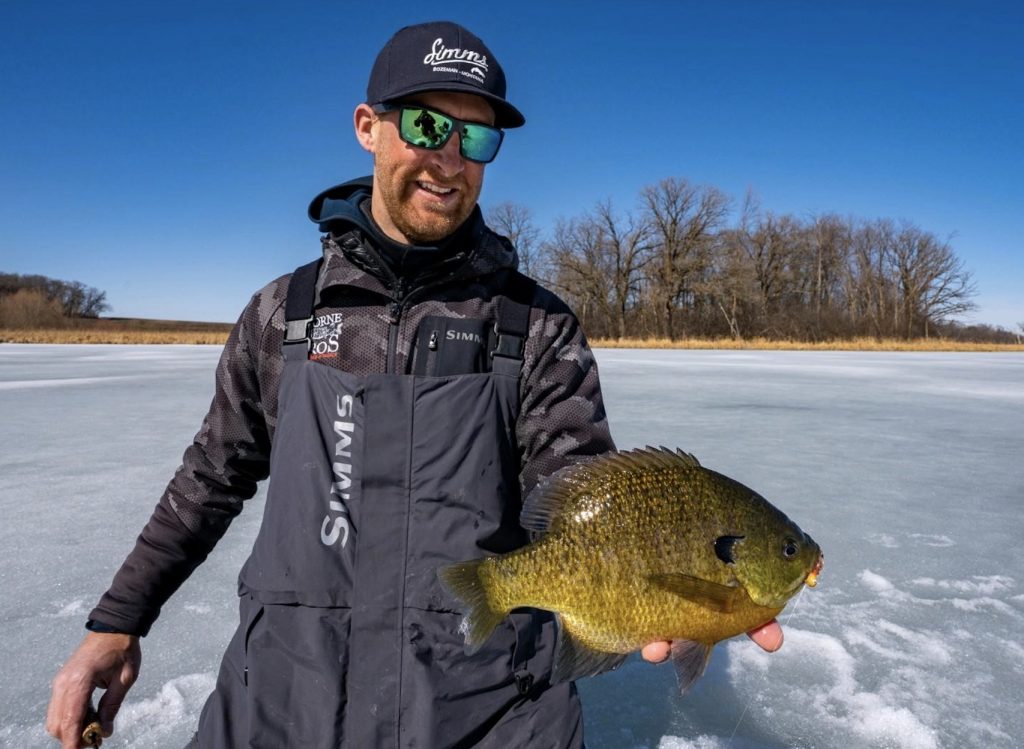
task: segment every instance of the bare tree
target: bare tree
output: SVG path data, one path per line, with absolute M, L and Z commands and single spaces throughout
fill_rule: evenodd
M 896 320 L 900 325 L 895 332 L 908 339 L 918 335 L 929 336 L 929 327 L 951 316 L 969 311 L 975 307 L 970 297 L 976 292 L 969 273 L 964 269 L 961 261 L 956 258 L 948 244 L 938 241 L 935 236 L 906 222 L 895 236 L 890 255 L 894 280 L 898 285 L 900 296 Z
M 615 212 L 610 202 L 600 203 L 592 212 L 567 221 L 559 221 L 547 248 L 553 267 L 553 284 L 567 295 L 579 309 L 581 319 L 591 335 L 611 335 L 623 338 L 630 334 L 627 321 L 639 298 L 642 282 L 641 272 L 649 258 L 649 229 L 643 221 L 630 214 L 623 216 Z
M 611 273 L 603 252 L 602 232 L 596 221 L 590 215 L 557 222 L 552 237 L 546 244 L 545 254 L 551 258 L 553 269 L 551 284 L 564 295 L 576 311 L 588 335 L 598 336 L 607 334 L 610 323 L 614 316 L 611 306 Z
M 642 281 L 642 271 L 650 259 L 650 227 L 643 218 L 628 214 L 622 217 L 614 211 L 609 200 L 598 205 L 595 212 L 595 218 L 601 228 L 604 253 L 612 270 L 612 290 L 617 337 L 627 338 L 627 313 L 638 297 Z
M 703 283 L 702 288 L 726 324 L 729 336 L 735 339 L 742 339 L 748 327 L 752 322 L 752 311 L 757 305 L 756 283 L 749 258 L 746 253 L 740 229 L 728 229 L 720 232 L 708 279 Z M 713 329 L 706 332 L 714 334 Z
M 660 335 L 674 340 L 676 336 L 676 313 L 680 306 L 695 303 L 697 287 L 705 280 L 710 265 L 714 234 L 720 227 L 728 208 L 729 201 L 725 194 L 713 187 L 694 186 L 684 179 L 670 178 L 643 189 L 641 195 L 645 221 L 649 227 L 651 248 L 649 272 L 652 299 L 658 310 Z
M 512 202 L 503 202 L 489 209 L 486 214 L 486 222 L 492 229 L 508 238 L 516 248 L 519 261 L 519 269 L 526 275 L 546 280 L 550 272 L 550 265 L 544 256 L 539 230 L 534 223 L 530 210 L 524 205 Z

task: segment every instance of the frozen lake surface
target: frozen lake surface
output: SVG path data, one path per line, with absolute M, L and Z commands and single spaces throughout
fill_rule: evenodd
M 671 666 L 655 667 L 633 658 L 618 671 L 581 683 L 590 749 L 674 749 L 1020 747 L 1024 731 L 1019 695 L 1024 694 L 1024 354 L 962 354 L 599 350 L 598 357 L 614 436 L 620 448 L 662 444 L 692 451 L 703 464 L 748 484 L 786 512 L 820 543 L 827 559 L 820 584 L 782 614 L 787 644 L 772 656 L 740 637 L 717 646 L 707 673 L 684 699 L 678 698 Z M 182 346 L 0 346 L 0 517 L 6 541 L 0 546 L 0 620 L 4 673 L 0 685 L 0 747 L 47 747 L 43 721 L 52 676 L 83 634 L 83 621 L 142 527 L 208 407 L 219 348 Z M 117 732 L 105 747 L 179 747 L 189 739 L 236 620 L 235 579 L 260 522 L 262 493 L 235 523 L 217 550 L 171 601 L 144 644 L 143 671 L 118 719 Z

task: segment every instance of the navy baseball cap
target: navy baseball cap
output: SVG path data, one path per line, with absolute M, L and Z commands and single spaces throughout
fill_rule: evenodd
M 394 34 L 378 55 L 371 72 L 367 89 L 367 103 L 372 105 L 391 102 L 416 93 L 435 91 L 448 91 L 472 94 L 485 98 L 495 111 L 495 126 L 502 128 L 515 128 L 525 124 L 525 118 L 506 98 L 506 80 L 503 70 L 491 52 L 480 39 L 463 27 L 453 22 L 439 21 L 404 27 Z

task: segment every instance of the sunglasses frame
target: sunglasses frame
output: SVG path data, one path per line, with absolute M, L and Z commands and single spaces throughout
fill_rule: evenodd
M 455 132 L 460 133 L 459 146 L 459 152 L 462 157 L 470 161 L 483 164 L 492 162 L 496 157 L 500 149 L 504 136 L 503 130 L 487 123 L 463 120 L 437 109 L 412 102 L 391 104 L 377 104 L 372 107 L 376 113 L 393 112 L 399 112 L 399 134 L 403 142 L 414 147 L 430 150 L 439 150 L 445 146 Z M 453 127 L 448 132 L 444 140 L 435 146 L 430 146 L 414 143 L 407 139 L 402 131 L 401 120 L 405 110 L 414 110 L 445 118 L 453 122 Z M 464 146 L 464 128 L 468 125 L 484 128 L 498 133 L 498 140 L 491 158 L 486 160 L 473 158 L 465 153 Z

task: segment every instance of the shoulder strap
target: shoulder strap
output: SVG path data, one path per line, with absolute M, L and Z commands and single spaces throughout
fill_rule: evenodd
M 310 329 L 313 319 L 316 291 L 316 284 L 322 257 L 296 269 L 292 275 L 289 285 L 285 306 L 285 318 L 286 324 L 285 335 L 282 345 L 282 352 L 286 360 L 308 358 L 310 347 Z
M 502 374 L 517 376 L 523 363 L 525 342 L 528 333 L 530 313 L 536 281 L 514 270 L 510 276 L 505 290 L 505 294 L 499 303 L 497 319 L 494 326 L 494 344 L 490 354 L 492 362 L 492 371 Z

